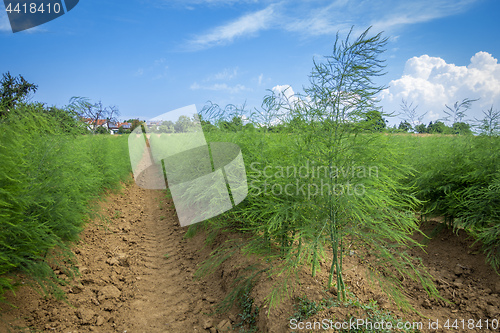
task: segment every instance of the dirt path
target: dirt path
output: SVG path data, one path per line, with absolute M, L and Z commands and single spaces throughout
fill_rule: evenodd
M 82 332 L 194 332 L 208 330 L 215 332 L 219 321 L 207 314 L 212 313 L 212 306 L 220 297 L 220 291 L 216 284 L 207 287 L 207 282 L 192 279 L 196 267 L 211 251 L 204 247 L 203 239 L 198 236 L 188 242 L 182 238 L 187 228 L 180 228 L 171 201 L 165 198 L 165 191 L 145 190 L 132 183 L 119 194 L 112 194 L 102 206 L 102 216 L 97 221 L 89 223 L 74 251 L 78 260 L 81 275 L 73 286 L 64 288 L 68 293 L 68 304 L 51 299 L 43 299 L 29 288 L 21 288 L 16 297 L 8 295 L 10 301 L 19 308 L 12 310 L 2 304 L 3 319 L 0 323 L 0 332 L 28 332 L 27 326 L 43 331 L 71 333 Z M 66 277 L 58 271 L 61 277 Z
M 183 238 L 187 228 L 179 227 L 172 201 L 167 199 L 164 191 L 146 190 L 131 182 L 120 194 L 111 194 L 101 206 L 100 216 L 88 223 L 80 241 L 74 249 L 81 275 L 62 289 L 67 292 L 67 303 L 50 298 L 45 299 L 28 287 L 21 288 L 15 295 L 7 293 L 8 300 L 18 308 L 12 308 L 0 303 L 0 333 L 15 332 L 52 332 L 71 333 L 94 332 L 146 333 L 169 332 L 227 332 L 233 328 L 238 331 L 241 309 L 235 308 L 226 315 L 213 315 L 214 306 L 228 293 L 234 280 L 248 264 L 243 256 L 235 255 L 222 264 L 213 275 L 201 280 L 192 279 L 194 272 L 213 250 L 228 238 L 238 238 L 237 234 L 218 236 L 211 246 L 205 244 L 206 235 L 201 233 L 187 240 Z M 471 247 L 472 241 L 463 233 L 456 234 L 446 228 L 430 241 L 425 253 L 419 250 L 413 253 L 421 257 L 433 276 L 440 292 L 450 303 L 429 299 L 421 287 L 409 281 L 404 284 L 411 303 L 424 319 L 413 313 L 401 313 L 383 293 L 367 281 L 363 264 L 357 256 L 346 256 L 344 265 L 346 285 L 362 304 L 368 304 L 374 298 L 382 310 L 391 312 L 406 321 L 421 320 L 438 320 L 442 328 L 435 330 L 421 330 L 425 332 L 453 332 L 443 327 L 447 319 L 458 320 L 500 320 L 500 278 L 485 262 L 484 255 L 478 253 L 478 245 Z M 260 310 L 256 324 L 258 332 L 290 332 L 289 319 L 296 312 L 295 297 L 304 297 L 316 301 L 336 296 L 335 290 L 327 288 L 329 261 L 321 261 L 322 270 L 313 278 L 307 268 L 300 272 L 301 282 L 290 299 L 285 300 L 281 306 L 269 313 L 264 302 L 276 280 L 264 278 L 257 283 L 252 291 L 252 297 Z M 306 320 L 319 322 L 324 318 L 348 319 L 360 309 L 349 306 L 327 308 Z M 429 235 L 438 224 L 433 222 L 422 227 Z M 56 266 L 56 272 L 61 278 L 68 279 Z M 489 331 L 477 328 L 466 331 L 471 332 Z
M 164 332 L 168 331 L 177 332 L 190 328 L 194 331 L 198 321 L 194 313 L 195 300 L 199 298 L 202 291 L 199 284 L 192 281 L 192 274 L 195 268 L 192 261 L 179 260 L 187 255 L 192 257 L 193 253 L 185 251 L 184 246 L 185 242 L 182 238 L 182 234 L 171 208 L 163 208 L 161 202 L 161 192 L 143 190 L 144 196 L 139 199 L 143 204 L 146 213 L 143 220 L 143 230 L 134 230 L 141 236 L 141 243 L 132 254 L 132 267 L 136 267 L 136 282 L 134 286 L 136 296 L 119 315 L 121 324 L 119 330 L 134 332 Z

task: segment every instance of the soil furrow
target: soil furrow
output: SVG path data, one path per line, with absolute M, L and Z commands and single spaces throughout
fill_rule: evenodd
M 9 295 L 9 299 L 19 308 L 11 310 L 3 306 L 3 319 L 0 323 L 0 332 L 29 332 L 28 326 L 43 331 L 71 333 L 82 332 L 126 332 L 130 333 L 183 332 L 204 331 L 203 324 L 216 298 L 207 301 L 203 283 L 192 278 L 198 264 L 207 256 L 209 250 L 197 251 L 203 248 L 202 238 L 190 240 L 189 245 L 183 238 L 186 229 L 179 227 L 177 218 L 164 191 L 143 189 L 134 184 L 129 184 L 121 194 L 112 194 L 102 206 L 103 219 L 90 222 L 81 236 L 81 240 L 74 251 L 78 260 L 81 276 L 64 288 L 67 292 L 68 303 L 51 299 L 42 299 L 29 288 L 21 288 L 16 297 Z M 66 278 L 62 272 L 59 277 Z

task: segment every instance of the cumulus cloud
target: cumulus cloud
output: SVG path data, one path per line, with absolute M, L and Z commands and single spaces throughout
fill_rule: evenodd
M 382 104 L 387 112 L 399 111 L 399 105 L 402 99 L 418 104 L 420 113 L 428 112 L 427 120 L 434 120 L 444 117 L 445 104 L 451 106 L 456 102 L 468 98 L 473 99 L 480 98 L 477 102 L 473 103 L 468 118 L 481 115 L 481 110 L 492 105 L 500 105 L 500 64 L 492 55 L 486 52 L 478 52 L 471 58 L 469 66 L 458 66 L 454 64 L 449 64 L 443 59 L 426 55 L 409 59 L 406 63 L 402 77 L 389 83 L 389 88 L 382 92 L 381 97 Z
M 312 100 L 309 96 L 305 96 L 301 94 L 296 94 L 293 89 L 290 85 L 277 85 L 272 88 L 273 95 L 276 101 L 281 107 L 279 112 L 283 112 L 282 116 L 286 116 L 289 110 L 291 110 L 299 106 L 307 106 L 307 105 L 311 106 Z
M 294 98 L 295 96 L 295 94 L 293 88 L 289 85 L 277 85 L 272 88 L 273 93 L 278 97 L 278 96 L 282 96 L 287 99 Z
M 301 99 L 295 94 L 295 93 L 293 89 L 290 85 L 277 85 L 272 88 L 272 91 L 275 97 L 281 104 L 290 106 L 291 107 Z

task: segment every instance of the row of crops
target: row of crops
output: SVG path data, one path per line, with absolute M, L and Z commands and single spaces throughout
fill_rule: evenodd
M 309 265 L 312 275 L 316 274 L 321 258 L 328 256 L 333 259 L 330 275 L 330 283 L 342 291 L 342 256 L 354 250 L 358 253 L 370 253 L 367 264 L 388 292 L 405 307 L 405 299 L 399 296 L 401 276 L 406 276 L 424 285 L 431 294 L 436 293 L 430 278 L 418 259 L 408 255 L 407 250 L 415 246 L 422 246 L 412 240 L 411 235 L 419 230 L 420 222 L 419 215 L 432 216 L 445 216 L 450 227 L 465 229 L 482 244 L 491 266 L 498 270 L 500 261 L 500 179 L 499 166 L 500 138 L 484 136 L 446 136 L 386 135 L 378 133 L 367 133 L 343 137 L 335 146 L 341 149 L 332 156 L 328 150 L 329 133 L 316 128 L 312 131 L 305 130 L 300 133 L 266 133 L 247 131 L 232 133 L 215 131 L 207 134 L 207 142 L 234 142 L 242 148 L 247 173 L 248 197 L 233 210 L 205 223 L 209 229 L 237 229 L 250 235 L 247 242 L 229 242 L 201 269 L 200 274 L 208 273 L 235 250 L 262 255 L 274 265 L 248 275 L 247 286 L 261 273 L 289 276 L 269 296 L 269 302 L 278 301 L 290 291 L 287 281 L 292 285 L 298 266 Z
M 405 136 L 395 136 L 395 146 L 408 147 L 406 155 L 409 162 L 416 171 L 414 175 L 408 178 L 408 183 L 413 186 L 415 195 L 423 201 L 420 209 L 423 214 L 434 216 L 443 216 L 448 225 L 455 228 L 463 228 L 482 244 L 488 261 L 496 271 L 500 270 L 500 136 L 431 136 L 427 137 Z
M 409 279 L 421 284 L 428 293 L 438 296 L 432 279 L 419 259 L 409 255 L 410 249 L 422 246 L 411 237 L 420 227 L 419 215 L 442 215 L 452 227 L 465 229 L 482 242 L 490 263 L 497 270 L 500 263 L 500 176 L 498 166 L 500 139 L 490 131 L 490 136 L 437 136 L 387 135 L 377 132 L 380 118 L 372 117 L 378 108 L 375 97 L 384 87 L 374 86 L 372 78 L 383 74 L 383 61 L 379 59 L 388 40 L 379 34 L 369 38 L 367 30 L 355 39 L 349 35 L 345 41 L 337 40 L 332 55 L 314 63 L 309 86 L 304 89 L 306 96 L 294 96 L 293 100 L 271 96 L 264 98 L 263 111 L 254 126 L 236 126 L 240 131 L 226 132 L 232 129 L 216 111 L 209 131 L 206 121 L 201 121 L 207 142 L 231 142 L 241 147 L 247 174 L 248 194 L 245 200 L 229 211 L 205 222 L 192 225 L 190 232 L 204 225 L 212 239 L 219 230 L 236 230 L 247 234 L 246 241 L 230 240 L 218 248 L 213 255 L 200 269 L 199 274 L 209 273 L 232 254 L 239 251 L 261 255 L 270 265 L 248 267 L 246 276 L 239 277 L 229 297 L 245 294 L 262 274 L 280 276 L 267 299 L 274 306 L 290 292 L 301 266 L 309 267 L 312 275 L 317 274 L 322 258 L 330 256 L 329 285 L 337 287 L 339 299 L 347 298 L 342 269 L 343 257 L 348 253 L 360 255 L 381 286 L 403 307 L 410 306 L 402 295 L 404 279 Z M 113 187 L 130 174 L 127 137 L 79 135 L 78 126 L 63 126 L 57 115 L 33 105 L 20 105 L 0 122 L 0 293 L 18 283 L 13 272 L 23 272 L 50 292 L 58 289 L 52 268 L 71 269 L 69 244 L 76 239 L 89 210 L 89 205 L 103 189 Z M 170 156 L 190 147 L 181 144 L 191 135 L 195 135 L 190 142 L 201 139 L 194 133 L 184 133 L 175 136 L 179 141 L 165 146 L 164 138 L 173 139 L 167 132 L 149 135 L 153 156 Z M 207 206 L 208 190 L 187 193 L 190 207 Z M 142 142 L 132 149 L 134 167 L 142 161 Z M 188 180 L 205 171 L 195 167 L 178 174 Z M 261 124 L 281 124 L 282 133 L 268 133 Z M 220 204 L 214 194 L 214 205 Z
M 241 146 L 247 171 L 248 197 L 233 210 L 207 223 L 210 229 L 236 229 L 249 234 L 248 242 L 229 242 L 201 269 L 200 274 L 209 273 L 220 262 L 236 249 L 261 255 L 274 264 L 270 267 L 263 267 L 247 277 L 253 281 L 261 273 L 278 275 L 283 278 L 270 295 L 268 300 L 273 306 L 290 292 L 298 273 L 297 267 L 306 265 L 314 276 L 320 268 L 319 262 L 327 256 L 332 259 L 329 284 L 337 287 L 339 298 L 345 298 L 345 288 L 342 276 L 342 257 L 352 251 L 359 254 L 370 253 L 371 258 L 365 258 L 376 279 L 385 276 L 380 280 L 387 292 L 400 300 L 403 307 L 408 305 L 401 296 L 400 276 L 418 281 L 431 293 L 436 293 L 430 277 L 419 261 L 408 254 L 408 250 L 414 246 L 420 246 L 410 236 L 419 229 L 419 222 L 414 213 L 422 203 L 411 193 L 412 189 L 406 182 L 413 170 L 409 164 L 404 162 L 406 158 L 404 149 L 395 149 L 393 137 L 377 133 L 346 136 L 333 143 L 328 127 L 331 123 L 314 124 L 323 128 L 304 129 L 298 133 L 261 133 L 244 131 L 235 133 L 211 132 L 207 137 L 208 142 L 232 142 Z
M 20 282 L 16 274 L 20 272 L 36 286 L 47 292 L 58 294 L 58 281 L 52 270 L 56 268 L 71 276 L 72 269 L 70 246 L 77 239 L 85 221 L 93 210 L 92 206 L 104 189 L 118 188 L 120 182 L 130 177 L 130 164 L 126 137 L 81 135 L 81 130 L 76 126 L 66 123 L 70 118 L 61 117 L 62 113 L 48 109 L 36 104 L 20 104 L 0 120 L 0 296 L 8 289 L 14 289 Z
M 499 268 L 500 258 L 499 181 L 498 156 L 500 141 L 491 130 L 480 136 L 436 136 L 388 135 L 379 132 L 378 117 L 371 117 L 378 112 L 377 95 L 385 87 L 373 85 L 372 77 L 383 75 L 384 61 L 379 58 L 388 40 L 379 34 L 369 38 L 367 30 L 355 39 L 349 35 L 345 41 L 337 38 L 332 54 L 321 61 L 315 60 L 304 95 L 265 96 L 261 111 L 257 109 L 255 124 L 281 124 L 280 133 L 245 130 L 233 133 L 206 131 L 207 142 L 232 142 L 241 147 L 247 172 L 248 197 L 233 210 L 205 223 L 209 230 L 237 229 L 248 234 L 247 241 L 227 241 L 200 270 L 199 274 L 207 274 L 236 251 L 261 255 L 272 265 L 252 268 L 246 277 L 240 277 L 239 293 L 245 293 L 261 274 L 281 276 L 266 300 L 273 306 L 289 294 L 297 278 L 300 265 L 309 267 L 313 276 L 318 272 L 320 260 L 327 256 L 331 259 L 328 284 L 337 288 L 339 300 L 347 297 L 342 271 L 343 257 L 351 253 L 361 256 L 372 276 L 401 307 L 411 307 L 404 296 L 402 281 L 416 281 L 432 296 L 439 297 L 433 281 L 420 259 L 410 255 L 410 249 L 423 246 L 411 237 L 420 229 L 419 215 L 444 215 L 451 226 L 464 228 L 483 243 L 489 261 L 495 269 Z M 207 110 L 207 116 L 224 114 L 217 106 Z M 214 124 L 223 129 L 224 120 L 214 117 Z

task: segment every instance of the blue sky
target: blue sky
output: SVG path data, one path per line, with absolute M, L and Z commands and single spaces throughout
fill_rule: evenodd
M 372 25 L 374 32 L 384 31 L 385 36 L 390 37 L 384 57 L 387 61 L 387 74 L 376 81 L 390 87 L 380 95 L 381 104 L 386 112 L 398 111 L 402 97 L 419 106 L 418 113 L 427 112 L 423 122 L 443 118 L 444 103 L 450 105 L 464 98 L 479 98 L 470 111 L 470 118 L 480 117 L 482 111 L 491 106 L 500 110 L 500 44 L 498 40 L 500 0 L 418 0 L 408 1 L 386 0 L 304 0 L 300 1 L 248 0 L 82 0 L 73 10 L 59 18 L 33 29 L 13 34 L 2 3 L 0 6 L 0 73 L 22 74 L 27 80 L 38 85 L 39 89 L 32 99 L 52 105 L 65 106 L 72 96 L 81 96 L 120 108 L 121 119 L 135 118 L 146 119 L 194 103 L 199 111 L 208 100 L 223 106 L 230 103 L 241 105 L 246 102 L 247 108 L 259 107 L 268 90 L 280 91 L 289 86 L 299 94 L 308 81 L 313 59 L 330 54 L 338 30 L 343 37 L 353 24 L 357 33 Z M 399 123 L 400 118 L 394 118 L 390 123 Z

